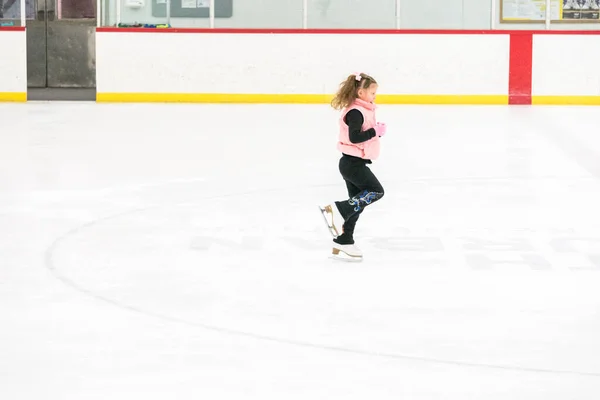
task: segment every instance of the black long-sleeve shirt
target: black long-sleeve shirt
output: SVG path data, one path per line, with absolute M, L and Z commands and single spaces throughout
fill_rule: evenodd
M 345 115 L 344 119 L 346 123 L 349 127 L 349 138 L 352 143 L 361 143 L 367 141 L 376 136 L 376 132 L 374 128 L 370 128 L 362 132 L 362 126 L 364 122 L 364 118 L 361 112 L 356 109 L 352 109 Z

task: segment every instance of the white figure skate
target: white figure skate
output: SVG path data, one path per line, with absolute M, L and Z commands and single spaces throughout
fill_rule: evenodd
M 324 206 L 319 206 L 319 208 L 332 236 L 335 239 L 343 233 L 343 228 L 344 220 L 335 203 L 332 203 Z M 332 258 L 339 260 L 355 262 L 362 261 L 363 255 L 360 249 L 353 244 L 338 244 L 334 240 L 332 250 Z
M 339 260 L 353 262 L 361 262 L 363 259 L 363 255 L 361 250 L 353 244 L 342 245 L 334 242 L 332 252 L 332 258 Z
M 344 220 L 337 207 L 334 202 L 324 206 L 319 206 L 319 208 L 333 238 L 337 238 L 339 236 L 343 233 L 343 228 Z

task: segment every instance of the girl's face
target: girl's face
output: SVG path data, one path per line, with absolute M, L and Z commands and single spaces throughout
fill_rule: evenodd
M 358 97 L 362 100 L 370 103 L 374 103 L 376 97 L 376 93 L 378 88 L 378 84 L 372 84 L 367 88 L 360 88 L 358 92 Z

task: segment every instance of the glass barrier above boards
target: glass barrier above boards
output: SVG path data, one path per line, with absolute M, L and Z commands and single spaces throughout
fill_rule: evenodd
M 40 22 L 62 20 L 81 19 L 96 20 L 98 0 L 25 0 L 22 4 L 21 0 L 0 0 L 0 27 L 17 26 L 21 26 L 23 16 L 27 25 L 32 22 Z
M 0 0 L 0 27 L 5 27 L 22 26 L 22 8 L 20 0 Z M 25 9 L 26 19 L 33 19 L 35 15 L 35 0 L 26 0 L 25 5 Z
M 551 0 L 550 21 L 546 21 L 545 1 L 535 0 L 306 0 L 101 0 L 101 26 L 135 28 L 173 28 L 308 29 L 361 29 L 450 30 L 482 30 L 499 29 L 520 30 L 571 29 L 598 29 L 600 0 Z M 211 14 L 210 4 L 215 4 Z M 7 3 L 15 0 L 0 0 Z

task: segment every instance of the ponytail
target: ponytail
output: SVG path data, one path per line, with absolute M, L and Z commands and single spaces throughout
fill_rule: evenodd
M 337 110 L 341 110 L 351 105 L 358 96 L 358 89 L 367 89 L 373 84 L 378 84 L 373 77 L 363 73 L 356 73 L 348 76 L 346 80 L 341 83 L 338 91 L 330 103 L 332 107 Z

